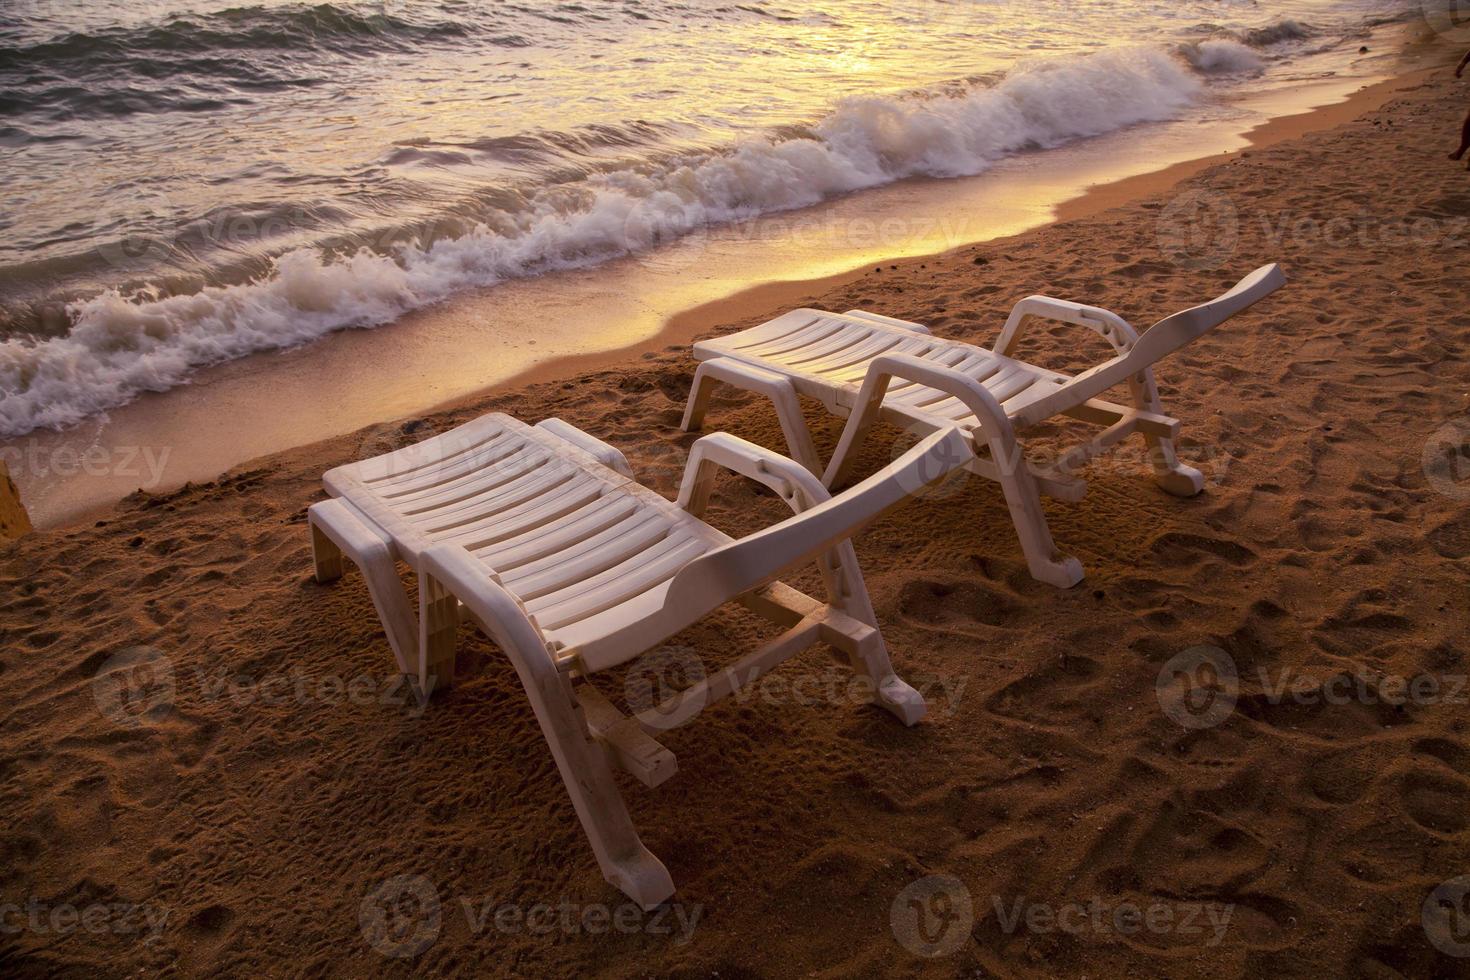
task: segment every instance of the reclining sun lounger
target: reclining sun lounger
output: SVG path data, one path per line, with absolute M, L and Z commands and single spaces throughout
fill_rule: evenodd
M 554 418 L 532 428 L 505 415 L 489 415 L 411 447 L 329 471 L 323 479 L 332 497 L 309 508 L 318 582 L 340 578 L 344 553 L 361 568 L 402 672 L 414 677 L 424 695 L 453 681 L 456 628 L 460 606 L 500 647 L 517 671 L 605 878 L 648 909 L 674 892 L 668 870 L 641 844 L 609 769 L 617 764 L 651 787 L 675 772 L 675 757 L 649 734 L 684 723 L 704 706 L 737 691 L 814 642 L 825 641 L 844 654 L 875 702 L 911 726 L 925 713 L 924 701 L 892 668 L 848 537 L 946 472 L 942 461 L 962 459 L 965 440 L 956 429 L 934 433 L 884 470 L 834 499 L 805 467 L 724 433 L 694 443 L 676 504 L 637 484 L 617 450 Z M 629 662 L 733 599 L 782 628 L 778 637 L 663 702 L 627 716 L 588 684 L 572 681 Z M 719 466 L 770 486 L 797 514 L 774 526 L 735 541 L 701 520 Z M 814 559 L 819 564 L 829 600 L 819 602 L 775 580 L 779 574 Z M 419 614 L 413 614 L 394 562 L 405 562 L 419 574 Z
M 1180 422 L 1163 414 L 1151 366 L 1282 286 L 1286 279 L 1275 263 L 1254 271 L 1218 299 L 1162 319 L 1140 337 L 1126 321 L 1106 310 L 1041 296 L 1030 296 L 1014 306 L 993 349 L 934 338 L 924 326 L 860 311 L 837 314 L 802 308 L 750 329 L 695 344 L 697 368 L 682 425 L 690 431 L 700 428 L 716 381 L 760 394 L 773 402 L 792 456 L 833 487 L 840 485 L 868 428 L 877 416 L 907 429 L 928 432 L 956 425 L 968 435 L 969 470 L 1000 482 L 1032 576 L 1065 589 L 1083 578 L 1081 563 L 1057 552 L 1040 503 L 1040 493 L 1071 501 L 1081 500 L 1086 484 L 1072 472 L 1136 431 L 1147 441 L 1157 483 L 1171 495 L 1192 496 L 1204 487 L 1201 472 L 1178 461 L 1173 444 Z M 1115 357 L 1073 377 L 1010 358 L 1025 326 L 1038 317 L 1083 326 L 1103 336 L 1115 350 Z M 1048 467 L 1028 463 L 1020 439 L 1027 429 L 1060 414 L 1106 427 L 1097 437 L 1064 453 Z M 798 395 L 812 398 L 849 421 L 824 473 L 799 408 Z M 1098 397 L 1123 381 L 1129 385 L 1131 408 Z

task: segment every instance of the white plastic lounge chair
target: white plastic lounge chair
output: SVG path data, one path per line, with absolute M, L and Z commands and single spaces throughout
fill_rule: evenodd
M 724 433 L 694 443 L 676 504 L 635 483 L 619 452 L 555 418 L 533 428 L 504 415 L 490 415 L 409 448 L 332 470 L 323 478 L 332 499 L 309 508 L 318 581 L 328 582 L 342 575 L 344 553 L 361 567 L 401 669 L 426 693 L 453 681 L 455 636 L 460 604 L 513 662 L 606 879 L 648 909 L 674 892 L 668 871 L 640 842 L 611 774 L 614 763 L 652 787 L 674 774 L 675 757 L 649 734 L 683 723 L 704 706 L 732 693 L 818 640 L 843 652 L 877 703 L 911 726 L 925 713 L 924 701 L 892 669 L 848 536 L 946 472 L 937 461 L 962 459 L 965 440 L 956 429 L 935 433 L 872 478 L 835 498 L 802 465 Z M 780 626 L 784 633 L 659 705 L 626 716 L 588 684 L 573 685 L 573 679 L 627 663 L 733 599 Z M 793 518 L 736 541 L 700 520 L 720 466 L 772 487 L 796 512 Z M 819 563 L 829 600 L 823 603 L 775 581 L 778 574 L 814 559 Z M 418 572 L 420 612 L 415 617 L 395 568 L 398 559 Z
M 1087 487 L 1072 472 L 1136 431 L 1147 440 L 1157 483 L 1171 495 L 1192 496 L 1204 487 L 1201 472 L 1178 461 L 1173 444 L 1180 422 L 1163 414 L 1151 366 L 1286 283 L 1276 264 L 1257 269 L 1215 300 L 1162 319 L 1140 337 L 1125 320 L 1106 310 L 1042 296 L 1030 296 L 1014 306 L 993 349 L 935 338 L 922 325 L 859 311 L 837 314 L 802 308 L 750 329 L 695 344 L 698 367 L 682 424 L 687 431 L 700 428 L 716 381 L 763 395 L 773 403 L 792 455 L 831 487 L 840 485 L 869 426 L 877 416 L 913 432 L 960 426 L 970 439 L 968 470 L 1000 482 L 1032 576 L 1065 589 L 1083 578 L 1081 563 L 1057 552 L 1040 503 L 1041 492 L 1068 501 L 1080 500 Z M 1116 356 L 1073 377 L 1009 357 L 1027 324 L 1038 317 L 1090 328 L 1110 342 Z M 1028 463 L 1019 437 L 1029 428 L 1060 414 L 1106 427 L 1102 433 L 1044 467 Z M 797 395 L 810 397 L 849 421 L 824 473 L 801 413 Z M 1131 408 L 1097 397 L 1124 381 L 1130 386 Z

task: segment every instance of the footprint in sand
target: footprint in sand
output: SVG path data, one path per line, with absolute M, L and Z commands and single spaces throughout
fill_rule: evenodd
M 1225 539 L 1179 532 L 1168 532 L 1155 538 L 1149 547 L 1161 564 L 1180 566 L 1195 566 L 1217 559 L 1235 567 L 1247 566 L 1258 557 L 1253 550 L 1239 543 Z
M 1455 834 L 1465 829 L 1467 823 L 1467 807 L 1470 803 L 1470 784 L 1459 777 L 1437 772 L 1415 770 L 1403 774 L 1397 782 L 1398 797 L 1410 819 L 1426 829 L 1443 834 Z
M 1007 684 L 987 699 L 986 709 L 1001 716 L 1046 725 L 1074 724 L 1079 716 L 1099 713 L 1108 699 L 1097 690 L 1108 681 L 1101 666 L 1096 660 L 1084 656 L 1068 655 L 1050 659 L 1038 666 L 1033 667 L 1022 677 Z
M 1462 775 L 1470 776 L 1470 749 L 1458 742 L 1445 738 L 1432 737 L 1416 740 L 1410 748 L 1413 753 L 1434 759 L 1451 770 Z
M 904 619 L 921 628 L 984 637 L 994 635 L 985 627 L 1002 628 L 1012 625 L 1021 616 L 1022 606 L 1018 601 L 999 590 L 974 581 L 962 580 L 951 582 L 917 578 L 904 584 L 899 597 L 899 610 Z

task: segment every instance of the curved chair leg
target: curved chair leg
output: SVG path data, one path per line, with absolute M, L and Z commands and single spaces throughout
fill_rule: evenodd
M 543 648 L 522 650 L 508 637 L 495 636 L 517 670 L 568 793 L 605 879 L 648 911 L 672 896 L 675 889 L 667 867 L 642 844 L 616 784 L 606 752 L 591 736 L 568 677 L 555 669 Z
M 1203 474 L 1197 469 L 1179 462 L 1172 439 L 1144 434 L 1156 483 L 1167 492 L 1177 497 L 1192 497 L 1202 491 L 1204 484 Z M 1129 386 L 1134 403 L 1139 409 L 1163 414 L 1156 382 L 1150 368 L 1131 380 Z
M 821 466 L 794 387 L 788 379 L 771 372 L 730 360 L 716 358 L 702 363 L 696 370 L 681 427 L 686 431 L 695 431 L 700 428 L 707 412 L 711 391 L 716 382 L 723 382 L 739 389 L 765 396 L 773 405 L 787 443 L 790 456 L 812 473 L 821 475 Z
M 1204 475 L 1198 469 L 1179 462 L 1172 439 L 1145 435 L 1156 484 L 1167 492 L 1177 497 L 1192 497 L 1203 491 Z
M 927 704 L 917 690 L 897 676 L 889 658 L 851 540 L 844 540 L 831 551 L 820 557 L 819 563 L 832 605 L 840 609 L 850 622 L 841 624 L 828 623 L 838 635 L 829 639 L 847 654 L 851 669 L 870 683 L 873 693 L 873 703 L 889 711 L 907 726 L 915 725 L 927 712 Z
M 458 600 L 431 577 L 420 574 L 419 579 L 419 598 L 420 602 L 417 680 L 421 697 L 425 700 L 436 690 L 453 687 L 457 641 Z
M 483 568 L 461 549 L 441 554 L 432 549 L 421 558 L 421 580 L 434 597 L 456 597 L 479 626 L 500 647 L 516 671 L 605 879 L 648 910 L 657 906 L 674 894 L 674 884 L 665 866 L 641 842 L 616 785 L 606 750 L 592 736 L 568 675 L 560 670 L 545 646 L 543 638 L 518 605 L 513 596 L 483 574 Z
M 717 378 L 712 378 L 706 368 L 710 362 L 702 362 L 696 370 L 681 424 L 682 431 L 697 431 L 702 427 L 708 408 L 711 394 Z
M 881 400 L 881 394 L 877 401 L 860 402 L 849 416 L 825 471 L 822 475 L 822 481 L 829 490 L 839 489 L 849 480 L 853 463 L 856 459 L 860 448 L 877 417 Z
M 308 521 L 311 527 L 315 581 L 320 584 L 328 584 L 341 578 L 344 573 L 343 556 L 341 550 L 316 523 Z
M 871 641 L 860 645 L 859 650 L 849 659 L 853 670 L 868 679 L 874 689 L 874 703 L 888 711 L 908 727 L 915 726 L 927 713 L 928 707 L 921 694 L 893 671 L 885 645 L 877 630 L 870 633 Z
M 567 676 L 558 674 L 541 680 L 550 690 L 527 691 L 568 793 L 595 854 L 605 879 L 647 910 L 657 907 L 674 893 L 674 885 L 666 866 L 646 848 L 637 834 L 617 786 L 605 750 L 591 738 Z
M 1027 467 L 1024 455 L 1013 437 L 995 436 L 988 441 L 1010 514 L 1031 574 L 1035 579 L 1059 588 L 1070 588 L 1082 580 L 1085 574 L 1081 564 L 1076 558 L 1060 555 L 1051 535 L 1041 502 L 1039 488 L 1033 475 Z
M 988 445 L 1031 575 L 1040 581 L 1066 589 L 1083 579 L 1083 567 L 1075 558 L 1059 556 L 1041 506 L 1039 488 L 1016 439 L 1011 422 L 988 392 L 972 379 L 905 356 L 880 356 L 873 361 L 822 481 L 830 489 L 845 480 L 858 446 L 876 418 L 891 377 L 905 377 L 960 397 L 971 410 L 978 424 L 969 437 L 976 443 Z

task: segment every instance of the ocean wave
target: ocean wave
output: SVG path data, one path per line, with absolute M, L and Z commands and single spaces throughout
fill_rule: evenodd
M 15 436 L 39 427 L 63 427 L 126 402 L 140 393 L 182 385 L 196 368 L 264 350 L 299 345 L 338 329 L 375 326 L 463 289 L 642 252 L 707 226 L 815 204 L 831 197 L 913 176 L 951 177 L 978 174 L 1010 154 L 1110 132 L 1136 123 L 1174 118 L 1199 99 L 1204 85 L 1185 63 L 1158 49 L 1132 48 L 1102 51 L 1085 57 L 1023 63 L 994 85 L 953 92 L 845 98 L 809 130 L 742 142 L 724 152 L 690 154 L 594 175 L 571 185 L 554 185 L 526 193 L 518 210 L 492 214 L 465 233 L 399 245 L 388 255 L 360 249 L 348 255 L 304 247 L 276 257 L 267 273 L 248 282 L 206 287 L 189 295 L 122 294 L 115 290 L 70 305 L 72 327 L 64 337 L 10 339 L 0 344 L 0 435 Z
M 1236 41 L 1224 40 L 1208 40 L 1180 45 L 1178 52 L 1196 70 L 1208 75 L 1260 74 L 1264 66 L 1262 59 L 1254 50 Z
M 1292 19 L 1283 19 L 1266 26 L 1244 30 L 1237 35 L 1240 41 L 1251 47 L 1260 48 L 1267 48 L 1287 42 L 1305 40 L 1317 35 L 1317 30 L 1311 26 Z
M 218 57 L 221 52 L 295 52 L 313 50 L 344 54 L 377 52 L 387 49 L 410 50 L 414 45 L 458 40 L 479 32 L 474 24 L 448 19 L 415 20 L 383 11 L 366 11 L 323 2 L 313 6 L 250 6 L 174 17 L 154 25 L 103 28 L 91 33 L 76 33 L 23 45 L 0 45 L 0 73 L 14 73 L 18 79 L 30 74 L 54 77 L 131 72 L 152 78 L 186 75 L 250 79 L 261 67 L 254 60 Z M 524 38 L 507 35 L 486 38 L 487 43 L 509 47 L 524 46 Z

